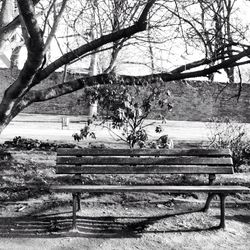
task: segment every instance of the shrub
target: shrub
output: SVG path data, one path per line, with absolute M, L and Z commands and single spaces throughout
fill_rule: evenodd
M 100 86 L 95 88 L 87 89 L 85 94 L 90 103 L 97 101 L 102 110 L 102 116 L 100 117 L 103 122 L 104 127 L 105 125 L 105 121 L 111 122 L 112 126 L 106 126 L 111 134 L 111 135 L 128 144 L 130 148 L 134 148 L 137 144 L 140 148 L 147 146 L 148 136 L 147 132 L 145 128 L 154 123 L 145 124 L 145 120 L 149 117 L 150 113 L 157 107 L 164 108 L 162 107 L 167 106 L 168 111 L 171 111 L 173 107 L 170 101 L 170 92 L 163 91 L 161 87 L 162 82 L 157 82 L 152 86 L 146 82 L 139 86 L 127 86 L 120 84 L 109 86 Z M 89 129 L 85 135 L 87 136 L 81 136 L 81 132 L 73 135 L 75 140 L 80 140 L 92 135 Z M 157 134 L 162 132 L 161 126 L 157 126 L 155 130 Z M 117 128 L 121 130 L 121 134 L 116 132 Z
M 244 125 L 234 122 L 227 118 L 222 119 L 213 119 L 207 126 L 210 130 L 209 140 L 210 142 L 210 147 L 217 148 L 229 148 L 232 152 L 233 164 L 235 172 L 239 172 L 239 168 L 242 164 L 246 164 L 248 159 L 250 155 L 250 145 L 248 140 L 247 142 L 246 130 Z

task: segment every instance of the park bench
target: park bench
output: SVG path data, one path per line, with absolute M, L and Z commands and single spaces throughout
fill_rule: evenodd
M 204 192 L 208 194 L 206 202 L 202 211 L 207 211 L 210 203 L 215 195 L 220 196 L 220 221 L 219 228 L 225 228 L 225 200 L 226 196 L 232 193 L 245 192 L 249 192 L 249 188 L 241 186 L 231 186 L 213 185 L 216 174 L 233 174 L 232 158 L 230 150 L 226 149 L 217 150 L 215 149 L 138 149 L 78 149 L 62 148 L 57 150 L 56 171 L 57 174 L 74 174 L 74 185 L 52 185 L 51 190 L 55 192 L 69 192 L 73 194 L 73 230 L 77 230 L 77 218 L 76 214 L 80 207 L 80 201 L 81 193 L 96 193 L 129 192 L 146 192 L 169 193 L 177 194 L 181 193 Z M 81 178 L 81 174 L 141 174 L 145 175 L 150 174 L 208 174 L 208 183 L 200 185 L 128 185 L 83 185 Z

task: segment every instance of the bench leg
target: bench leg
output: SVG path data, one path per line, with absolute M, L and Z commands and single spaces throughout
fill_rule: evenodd
M 81 209 L 81 193 L 77 193 L 77 211 L 80 211 Z
M 82 184 L 81 174 L 75 174 L 74 179 L 74 184 L 77 185 L 82 185 L 83 183 Z M 80 205 L 81 197 L 81 193 L 77 193 L 77 205 L 78 203 L 77 207 L 77 211 L 80 211 L 81 209 L 81 203 Z
M 218 195 L 220 196 L 220 205 L 221 215 L 219 228 L 225 228 L 225 200 L 226 196 L 227 195 L 223 194 Z
M 75 193 L 73 193 L 73 218 L 72 227 L 72 231 L 77 231 L 76 219 L 77 205 L 77 194 Z
M 214 198 L 215 194 L 211 193 L 209 193 L 204 207 L 202 210 L 203 212 L 207 212 L 208 210 L 212 199 Z

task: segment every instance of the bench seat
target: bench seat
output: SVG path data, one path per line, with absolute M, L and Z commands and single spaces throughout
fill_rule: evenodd
M 152 185 L 122 185 L 53 185 L 50 190 L 57 192 L 70 192 L 74 193 L 89 192 L 87 193 L 96 192 L 100 193 L 105 192 L 153 192 L 162 193 L 166 192 L 173 193 L 182 193 L 199 192 L 210 193 L 221 194 L 225 194 L 243 192 L 249 192 L 249 188 L 242 186 L 185 186 L 176 186 L 156 185 L 158 186 Z

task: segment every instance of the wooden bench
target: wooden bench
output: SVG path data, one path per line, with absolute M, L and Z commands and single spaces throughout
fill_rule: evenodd
M 204 192 L 208 195 L 203 211 L 206 212 L 212 199 L 217 194 L 220 198 L 220 206 L 221 214 L 219 227 L 225 228 L 225 199 L 228 194 L 242 192 L 249 192 L 249 188 L 241 186 L 230 186 L 212 185 L 217 174 L 233 174 L 232 160 L 230 150 L 225 149 L 221 150 L 209 149 L 174 149 L 170 150 L 146 149 L 74 149 L 64 148 L 57 151 L 56 174 L 75 174 L 75 185 L 55 185 L 51 186 L 51 191 L 62 192 L 69 192 L 73 194 L 73 230 L 77 230 L 77 221 L 76 213 L 80 208 L 80 194 L 84 192 L 104 193 L 105 192 L 146 192 L 169 193 L 181 193 Z M 190 186 L 174 185 L 95 185 L 82 185 L 81 174 L 168 174 L 208 174 L 208 183 L 203 185 Z

